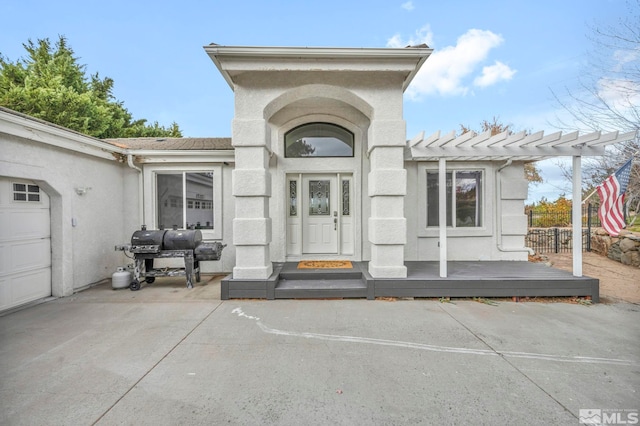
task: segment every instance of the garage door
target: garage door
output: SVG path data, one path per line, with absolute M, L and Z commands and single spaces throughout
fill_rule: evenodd
M 33 182 L 0 177 L 0 311 L 4 310 L 51 295 L 51 257 L 49 197 Z

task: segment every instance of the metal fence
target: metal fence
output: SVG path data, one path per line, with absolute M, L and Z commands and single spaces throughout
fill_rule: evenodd
M 540 228 L 563 227 L 567 227 L 571 226 L 572 220 L 572 211 L 559 213 L 557 212 L 535 212 L 532 210 L 527 210 L 528 224 L 529 228 Z M 582 227 L 600 227 L 600 220 L 597 214 L 598 206 L 590 204 L 582 206 Z
M 542 213 L 529 210 L 526 211 L 529 229 L 526 238 L 526 246 L 531 248 L 538 253 L 554 253 L 571 252 L 573 247 L 572 230 L 571 226 L 572 220 L 572 211 L 561 213 Z M 587 204 L 582 207 L 582 251 L 591 251 L 591 240 L 590 238 L 592 227 L 601 227 L 600 220 L 597 214 L 598 205 Z
M 571 228 L 530 228 L 525 240 L 526 246 L 531 248 L 538 253 L 554 253 L 571 252 L 573 248 L 573 233 Z M 582 251 L 590 251 L 590 233 L 589 229 L 582 228 Z

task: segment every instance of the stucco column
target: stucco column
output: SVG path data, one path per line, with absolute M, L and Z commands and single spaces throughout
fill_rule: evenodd
M 235 168 L 232 174 L 232 184 L 235 201 L 235 217 L 233 221 L 233 243 L 236 249 L 236 265 L 233 270 L 233 279 L 266 279 L 271 275 L 273 270 L 270 258 L 269 245 L 271 241 L 271 221 L 269 211 L 269 198 L 271 194 L 271 177 L 268 169 L 270 152 L 266 135 L 266 122 L 261 119 L 234 119 L 232 140 L 235 151 Z
M 368 194 L 371 199 L 371 214 L 368 225 L 369 240 L 371 244 L 371 260 L 369 264 L 369 272 L 373 278 L 403 278 L 407 276 L 407 270 L 404 264 L 404 247 L 406 243 L 407 226 L 404 211 L 404 198 L 406 194 L 407 176 L 404 166 L 404 157 L 406 126 L 404 120 L 376 120 L 371 123 L 369 143 L 370 172 L 368 176 Z

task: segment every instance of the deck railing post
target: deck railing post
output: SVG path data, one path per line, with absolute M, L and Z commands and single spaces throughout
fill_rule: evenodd
M 559 228 L 555 227 L 557 228 L 554 228 L 554 253 L 559 253 L 559 241 L 560 237 L 559 232 Z

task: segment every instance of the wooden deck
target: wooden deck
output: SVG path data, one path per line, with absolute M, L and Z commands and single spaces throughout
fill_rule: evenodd
M 229 276 L 222 281 L 221 296 L 223 300 L 242 298 L 282 299 L 303 298 L 362 298 L 373 299 L 380 297 L 530 297 L 590 296 L 594 303 L 599 302 L 599 280 L 588 277 L 574 277 L 571 273 L 536 263 L 509 261 L 456 261 L 447 263 L 448 277 L 439 278 L 439 262 L 406 262 L 408 277 L 401 279 L 384 279 L 372 278 L 367 271 L 367 262 L 353 262 L 353 269 L 297 269 L 297 262 L 274 263 L 274 272 L 268 280 L 237 280 Z

